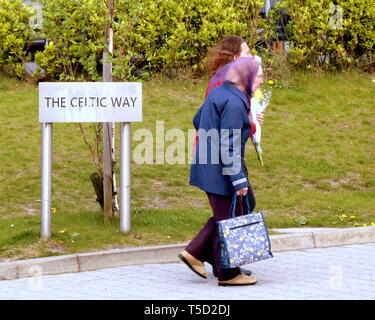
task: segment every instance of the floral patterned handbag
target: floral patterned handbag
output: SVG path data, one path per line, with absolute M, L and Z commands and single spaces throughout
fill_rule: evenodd
M 217 222 L 219 241 L 219 250 L 222 268 L 234 268 L 247 263 L 251 263 L 273 257 L 271 250 L 271 245 L 262 212 L 250 212 L 249 200 L 247 196 L 245 196 L 244 215 L 235 217 L 235 212 L 237 197 L 235 193 L 231 206 L 230 218 Z

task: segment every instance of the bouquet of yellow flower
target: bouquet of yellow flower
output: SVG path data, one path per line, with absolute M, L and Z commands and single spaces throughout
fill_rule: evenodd
M 269 104 L 272 92 L 269 90 L 262 89 L 258 89 L 254 94 L 254 96 L 251 100 L 251 114 L 252 120 L 256 126 L 256 131 L 251 138 L 256 151 L 261 166 L 264 166 L 262 155 L 262 149 L 260 145 L 261 139 L 261 125 L 257 119 L 256 115 L 262 113 Z

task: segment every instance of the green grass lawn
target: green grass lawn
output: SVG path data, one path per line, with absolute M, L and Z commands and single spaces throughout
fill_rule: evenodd
M 188 151 L 185 164 L 132 164 L 132 232 L 122 235 L 118 230 L 118 218 L 104 224 L 89 176 L 96 171 L 77 124 L 54 124 L 53 163 L 53 206 L 56 210 L 52 217 L 52 238 L 46 242 L 39 239 L 40 185 L 40 154 L 41 132 L 38 120 L 38 88 L 0 75 L 0 162 L 0 260 L 61 254 L 117 247 L 164 244 L 188 241 L 201 227 L 211 213 L 205 194 L 201 191 L 188 185 L 189 176 Z M 265 212 L 268 228 L 306 226 L 346 227 L 375 223 L 375 168 L 374 164 L 375 84 L 371 75 L 352 72 L 335 74 L 311 74 L 293 73 L 287 84 L 273 90 L 271 102 L 266 111 L 262 140 L 264 167 L 260 167 L 252 144 L 248 143 L 246 160 L 257 201 L 257 210 Z M 185 150 L 189 147 L 187 133 L 192 127 L 192 118 L 203 100 L 207 79 L 194 81 L 158 78 L 143 82 L 143 122 L 131 124 L 133 133 L 140 129 L 149 129 L 155 135 L 156 121 L 164 121 L 166 132 L 176 127 L 186 133 Z M 165 150 L 174 142 L 165 141 Z M 133 151 L 141 142 L 133 141 Z

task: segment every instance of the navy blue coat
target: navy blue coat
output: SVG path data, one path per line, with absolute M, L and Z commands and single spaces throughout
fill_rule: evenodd
M 194 117 L 193 122 L 195 128 L 198 132 L 198 141 L 192 161 L 190 172 L 190 184 L 210 193 L 232 196 L 235 191 L 249 186 L 242 167 L 242 162 L 245 151 L 245 145 L 249 137 L 251 130 L 251 125 L 249 121 L 248 115 L 250 108 L 248 100 L 242 91 L 228 82 L 224 82 L 223 84 L 210 91 L 205 101 Z

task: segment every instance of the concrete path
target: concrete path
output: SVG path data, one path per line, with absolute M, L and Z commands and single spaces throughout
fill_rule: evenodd
M 108 268 L 92 271 L 40 276 L 40 268 L 36 265 L 32 266 L 35 277 L 24 278 L 0 281 L 0 299 L 7 300 L 27 299 L 60 300 L 105 300 L 109 299 L 124 300 L 245 300 L 313 299 L 318 300 L 336 299 L 363 300 L 375 300 L 375 243 L 367 243 L 325 248 L 320 248 L 281 252 L 276 252 L 273 259 L 266 260 L 246 266 L 251 269 L 259 281 L 255 286 L 235 287 L 219 287 L 216 280 L 211 273 L 207 280 L 200 278 L 193 273 L 183 263 L 154 264 L 136 265 Z

